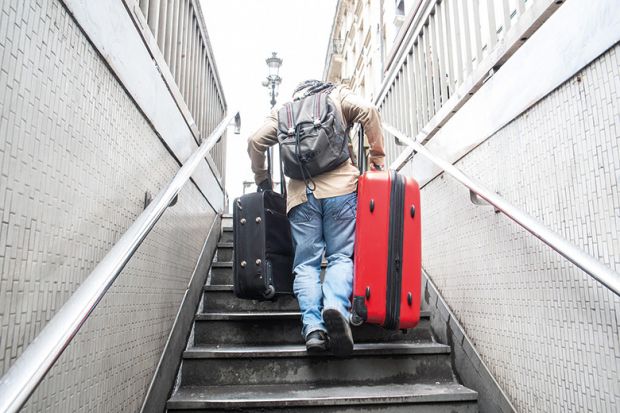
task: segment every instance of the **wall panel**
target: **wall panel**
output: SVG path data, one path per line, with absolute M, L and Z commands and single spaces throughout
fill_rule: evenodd
M 15 0 L 0 3 L 0 244 L 0 373 L 4 373 L 128 227 L 143 210 L 145 190 L 154 195 L 171 180 L 179 165 L 119 82 L 59 1 L 24 2 Z M 189 183 L 180 194 L 178 203 L 166 212 L 95 311 L 28 403 L 24 411 L 137 411 L 140 407 L 205 240 L 215 216 L 214 210 L 193 183 Z
M 429 183 L 422 191 L 423 215 L 423 264 L 444 298 L 463 325 L 495 377 L 519 411 L 580 411 L 611 412 L 620 410 L 620 331 L 620 299 L 507 218 L 488 207 L 477 207 L 470 203 L 467 189 L 443 174 Z M 456 166 L 526 211 L 596 258 L 620 273 L 620 66 L 620 46 L 616 45 L 575 76 L 460 160 Z

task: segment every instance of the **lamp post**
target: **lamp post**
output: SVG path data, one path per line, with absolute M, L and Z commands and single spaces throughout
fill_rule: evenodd
M 282 80 L 279 74 L 279 70 L 282 64 L 282 59 L 278 57 L 276 52 L 273 52 L 271 57 L 267 58 L 266 61 L 268 68 L 268 75 L 266 80 L 262 83 L 264 87 L 270 88 L 271 101 L 270 101 L 272 109 L 276 103 L 276 98 L 278 95 L 278 87 Z
M 276 98 L 278 95 L 278 87 L 280 84 L 282 79 L 279 75 L 279 70 L 282 64 L 282 59 L 278 57 L 276 52 L 272 52 L 272 56 L 265 60 L 268 67 L 268 75 L 265 81 L 262 82 L 262 85 L 270 90 L 271 101 L 270 101 L 272 110 L 276 103 Z M 267 152 L 268 169 L 271 173 L 272 169 L 272 156 L 273 158 L 271 147 Z

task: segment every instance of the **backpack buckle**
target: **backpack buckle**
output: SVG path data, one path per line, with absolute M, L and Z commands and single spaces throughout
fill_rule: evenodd
M 295 132 L 294 128 L 289 128 L 287 132 L 288 137 L 289 136 L 293 136 Z
M 314 119 L 313 124 L 315 128 L 317 128 L 321 126 L 321 122 L 320 119 L 316 118 L 318 119 Z

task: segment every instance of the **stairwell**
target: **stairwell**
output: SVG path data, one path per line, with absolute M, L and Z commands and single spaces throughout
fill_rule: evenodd
M 478 412 L 477 393 L 459 384 L 455 376 L 449 346 L 436 342 L 430 327 L 430 315 L 423 312 L 419 326 L 407 331 L 387 331 L 375 326 L 365 325 L 353 329 L 356 344 L 352 356 L 345 358 L 337 358 L 328 353 L 313 355 L 307 353 L 300 333 L 301 325 L 299 309 L 294 297 L 282 297 L 275 302 L 260 302 L 236 299 L 232 286 L 232 221 L 228 215 L 222 219 L 222 234 L 204 291 L 202 302 L 194 319 L 194 327 L 186 347 L 175 387 L 167 403 L 167 412 L 240 411 L 314 412 Z

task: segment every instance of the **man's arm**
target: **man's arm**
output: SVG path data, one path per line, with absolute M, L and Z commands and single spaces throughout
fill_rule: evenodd
M 369 161 L 371 166 L 374 165 L 383 169 L 385 163 L 384 140 L 381 124 L 380 116 L 375 106 L 371 103 L 353 93 L 350 89 L 343 87 L 341 90 L 341 105 L 344 118 L 350 123 L 360 122 L 362 124 L 369 143 Z
M 258 185 L 270 178 L 268 172 L 265 161 L 266 157 L 265 153 L 267 149 L 277 143 L 277 121 L 276 112 L 272 112 L 266 119 L 262 126 L 253 134 L 248 139 L 248 146 L 247 150 L 251 161 L 251 168 L 255 175 L 255 183 Z

